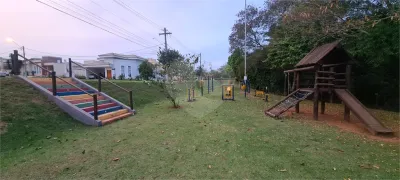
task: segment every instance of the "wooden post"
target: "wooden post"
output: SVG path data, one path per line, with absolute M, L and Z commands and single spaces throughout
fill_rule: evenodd
M 208 95 L 210 92 L 210 78 L 211 77 L 207 76 L 208 90 Z
M 70 57 L 69 60 L 69 77 L 72 77 L 72 62 Z
M 331 85 L 329 88 L 329 100 L 331 104 L 333 101 L 333 93 L 334 95 L 333 91 L 333 87 Z M 329 71 L 332 72 L 334 72 L 334 67 L 330 67 Z M 329 83 L 332 84 L 335 82 L 333 80 L 329 80 Z M 329 75 L 330 78 L 334 78 L 334 75 L 332 74 Z
M 318 66 L 317 64 L 315 67 L 315 78 L 314 91 L 313 104 L 314 102 L 313 111 L 313 116 L 314 120 L 318 120 L 318 105 L 319 91 L 318 87 L 317 83 L 318 85 L 318 81 L 317 79 L 319 75 L 318 72 L 320 68 L 319 64 Z
M 346 121 L 350 121 L 350 108 L 349 110 L 348 106 L 344 105 L 344 120 Z
M 299 84 L 300 78 L 300 73 L 299 72 L 295 72 L 295 76 L 294 74 L 295 78 L 296 90 L 300 88 Z M 295 105 L 296 113 L 299 113 L 299 102 Z
M 95 120 L 98 120 L 98 107 L 97 98 L 97 94 L 93 94 L 93 108 L 94 106 L 93 111 L 93 115 Z
M 321 99 L 320 97 L 321 101 L 321 112 L 319 113 L 324 114 L 325 112 L 325 100 L 323 95 L 321 93 Z
M 102 83 L 101 85 L 102 81 L 101 83 L 101 78 L 99 74 L 98 76 L 98 91 L 101 92 L 101 91 Z
M 351 83 L 351 65 L 347 65 L 346 68 L 346 76 L 345 74 L 346 78 L 346 82 L 347 88 L 350 92 L 352 88 Z
M 287 73 L 284 73 L 284 95 L 287 96 L 287 81 L 286 83 L 287 79 Z
M 129 93 L 130 107 L 132 111 L 133 109 L 133 96 L 132 98 L 133 94 L 132 96 L 132 90 L 130 90 Z
M 346 79 L 346 83 L 348 91 L 350 91 L 352 87 L 351 86 L 351 65 L 347 65 L 346 68 L 346 73 L 345 77 Z M 345 108 L 344 106 L 344 120 L 346 121 L 350 121 L 350 111 L 349 107 L 344 104 Z
M 56 72 L 54 71 L 51 72 L 52 84 L 52 91 L 54 96 L 58 95 L 57 94 L 56 81 Z
M 19 75 L 18 64 L 18 51 L 16 50 L 14 50 L 14 52 L 12 60 L 12 73 L 15 75 Z
M 212 93 L 214 90 L 214 86 L 213 81 L 214 79 L 212 75 Z

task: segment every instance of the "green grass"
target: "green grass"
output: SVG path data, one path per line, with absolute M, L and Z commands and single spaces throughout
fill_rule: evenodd
M 214 93 L 206 94 L 190 104 L 181 98 L 182 109 L 172 109 L 170 103 L 163 98 L 158 89 L 139 82 L 117 82 L 122 86 L 133 89 L 137 115 L 100 128 L 84 126 L 72 119 L 49 102 L 35 90 L 16 79 L 1 79 L 1 120 L 8 123 L 7 132 L 1 135 L 1 179 L 8 179 L 147 179 L 263 179 L 341 179 L 345 178 L 358 179 L 396 179 L 400 178 L 399 155 L 399 145 L 369 140 L 361 136 L 340 131 L 335 128 L 323 125 L 314 127 L 308 123 L 291 119 L 277 120 L 267 117 L 263 113 L 263 109 L 270 105 L 260 100 L 245 100 L 237 90 L 236 101 L 221 102 L 220 88 L 216 87 Z M 103 89 L 111 95 L 125 102 L 123 93 L 104 84 Z M 118 161 L 112 160 L 119 157 Z

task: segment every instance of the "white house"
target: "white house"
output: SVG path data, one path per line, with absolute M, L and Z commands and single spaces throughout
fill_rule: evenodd
M 109 54 L 105 54 L 99 55 L 99 56 L 98 60 L 104 62 L 109 63 L 111 67 L 107 67 L 103 68 L 105 69 L 104 73 L 106 78 L 112 78 L 113 76 L 118 79 L 121 75 L 125 78 L 134 78 L 139 75 L 139 71 L 138 69 L 140 64 L 146 60 L 145 58 L 134 55 L 126 55 L 114 53 L 107 53 Z

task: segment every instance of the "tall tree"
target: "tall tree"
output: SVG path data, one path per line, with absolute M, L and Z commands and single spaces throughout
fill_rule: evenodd
M 154 68 L 155 68 L 153 64 L 152 64 L 146 60 L 147 61 L 145 61 L 139 65 L 139 70 L 138 68 L 140 76 L 140 77 L 146 80 L 148 80 L 155 77 L 154 72 Z

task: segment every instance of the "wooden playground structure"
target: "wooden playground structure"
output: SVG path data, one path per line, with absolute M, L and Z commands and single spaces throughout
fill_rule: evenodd
M 300 110 L 300 101 L 309 98 L 313 100 L 313 116 L 314 120 L 318 120 L 319 102 L 321 102 L 320 113 L 325 114 L 325 103 L 328 101 L 333 103 L 334 95 L 344 103 L 344 120 L 349 121 L 351 112 L 362 122 L 364 123 L 369 131 L 374 134 L 382 133 L 381 134 L 393 133 L 390 129 L 387 128 L 368 112 L 367 108 L 353 95 L 350 93 L 351 87 L 351 69 L 352 59 L 345 49 L 343 49 L 338 40 L 315 48 L 308 53 L 300 62 L 295 65 L 295 69 L 284 71 L 286 77 L 285 80 L 285 91 L 288 95 L 284 99 L 265 111 L 265 114 L 272 117 L 278 117 L 286 111 L 294 106 L 297 114 Z M 293 73 L 292 83 L 290 81 L 290 74 Z

